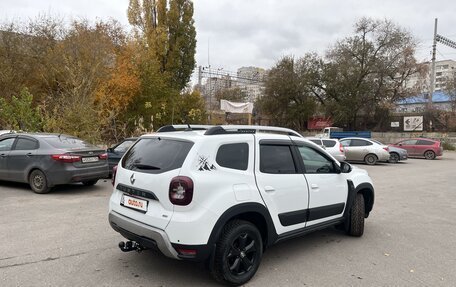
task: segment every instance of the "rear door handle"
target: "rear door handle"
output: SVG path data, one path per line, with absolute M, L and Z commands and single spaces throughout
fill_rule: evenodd
M 317 184 L 311 184 L 311 189 L 318 189 L 319 188 Z
M 29 157 L 34 155 L 31 153 L 27 153 L 26 156 Z
M 264 188 L 265 192 L 274 192 L 275 190 L 275 188 L 271 186 L 265 186 Z
M 0 155 L 2 158 L 6 157 L 6 154 L 2 153 L 4 154 L 0 154 Z

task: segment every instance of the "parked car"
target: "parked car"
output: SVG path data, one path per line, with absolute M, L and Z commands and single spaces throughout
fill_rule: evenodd
M 131 138 L 126 138 L 122 141 L 107 149 L 108 160 L 109 168 L 109 172 L 110 176 L 112 175 L 112 171 L 114 166 L 116 166 L 124 154 L 137 139 L 136 137 L 129 137 Z
M 345 150 L 346 161 L 362 161 L 369 165 L 375 165 L 379 161 L 388 161 L 390 157 L 388 146 L 381 144 L 369 139 L 351 137 L 353 138 L 345 138 L 340 140 Z
M 406 160 L 408 159 L 408 155 L 407 150 L 389 145 L 388 148 L 388 152 L 389 150 L 390 157 L 388 161 L 390 163 L 396 163 L 400 161 Z M 380 145 L 385 146 L 384 144 L 380 142 L 375 140 L 370 140 Z
M 108 176 L 108 170 L 107 155 L 104 150 L 90 144 L 78 138 L 61 134 L 29 133 L 13 133 L 0 136 L 0 180 L 29 183 L 32 190 L 36 193 L 46 193 L 50 191 L 53 186 L 67 183 L 80 182 L 87 186 L 96 184 L 98 180 Z
M 0 135 L 11 133 L 14 133 L 16 131 L 12 130 L 0 130 Z
M 308 137 L 307 139 L 323 148 L 328 152 L 340 162 L 344 161 L 346 160 L 345 151 L 341 143 L 336 139 L 322 138 L 318 138 Z
M 122 158 L 113 177 L 114 190 L 109 201 L 109 221 L 112 228 L 126 238 L 127 242 L 120 242 L 119 247 L 123 252 L 153 248 L 173 259 L 206 262 L 217 281 L 234 286 L 242 285 L 251 279 L 259 267 L 264 250 L 275 243 L 327 227 L 336 225 L 352 236 L 363 236 L 364 223 L 374 205 L 374 189 L 372 181 L 366 171 L 336 160 L 327 152 L 304 138 L 293 130 L 275 127 L 239 126 L 216 126 L 203 130 L 195 131 L 190 128 L 184 131 L 174 131 L 170 128 L 152 135 L 142 135 Z
M 409 156 L 416 157 L 423 157 L 427 159 L 432 160 L 439 156 L 443 156 L 443 148 L 440 141 L 426 138 L 416 138 L 414 139 L 409 139 L 401 141 L 391 145 L 392 146 L 402 148 L 407 150 Z

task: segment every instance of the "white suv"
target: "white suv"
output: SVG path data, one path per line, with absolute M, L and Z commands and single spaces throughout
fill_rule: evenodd
M 352 236 L 362 236 L 364 228 L 364 220 L 372 209 L 374 201 L 374 190 L 372 182 L 366 171 L 352 167 L 344 162 L 340 163 L 323 149 L 303 138 L 295 131 L 282 128 L 254 126 L 193 126 L 184 131 L 175 126 L 162 127 L 156 134 L 142 136 L 126 153 L 119 164 L 113 180 L 114 190 L 110 199 L 109 220 L 111 227 L 130 241 L 118 244 L 123 251 L 139 250 L 149 248 L 157 249 L 166 256 L 176 259 L 206 262 L 215 278 L 220 282 L 238 286 L 251 279 L 259 267 L 262 256 L 266 248 L 277 242 L 331 226 L 336 225 Z

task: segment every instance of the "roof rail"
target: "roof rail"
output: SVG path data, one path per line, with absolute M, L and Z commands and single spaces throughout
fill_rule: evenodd
M 214 126 L 209 125 L 197 125 L 184 124 L 180 125 L 167 125 L 160 127 L 157 131 L 158 133 L 163 132 L 170 132 L 183 131 L 202 130 L 206 130 Z
M 303 137 L 302 135 L 295 131 L 287 128 L 276 127 L 270 126 L 262 126 L 240 125 L 222 125 L 220 126 L 214 126 L 208 129 L 205 133 L 205 135 L 233 134 L 250 133 L 267 132 L 272 133 L 285 134 L 290 136 Z

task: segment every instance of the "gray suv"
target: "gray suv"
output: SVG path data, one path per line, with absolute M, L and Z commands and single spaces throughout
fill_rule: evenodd
M 29 183 L 32 190 L 36 193 L 46 193 L 50 191 L 52 187 L 56 185 L 80 182 L 87 186 L 96 184 L 99 179 L 108 177 L 108 170 L 107 155 L 105 151 L 78 138 L 61 134 L 29 133 L 15 133 L 0 135 L 0 180 Z

